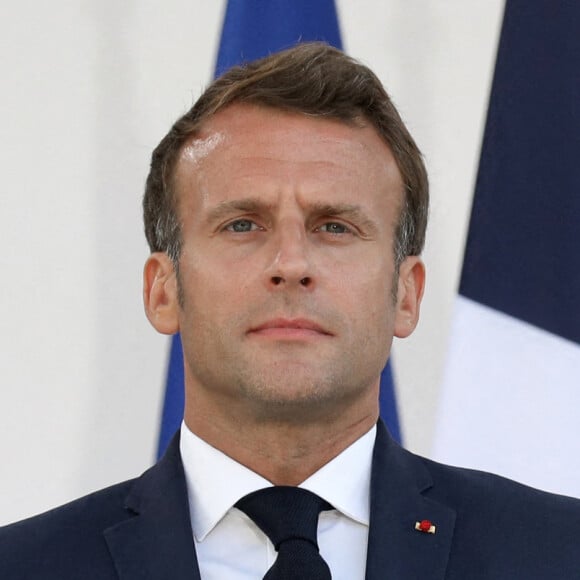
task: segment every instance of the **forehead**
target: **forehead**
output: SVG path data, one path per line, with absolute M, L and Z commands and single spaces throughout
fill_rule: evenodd
M 217 187 L 228 179 L 230 188 L 235 180 L 236 189 L 245 183 L 276 178 L 290 185 L 295 181 L 300 181 L 302 187 L 308 189 L 310 182 L 327 183 L 330 188 L 343 184 L 345 188 L 381 190 L 402 194 L 402 180 L 395 160 L 389 147 L 369 123 L 352 123 L 246 104 L 234 104 L 220 111 L 204 123 L 196 136 L 189 139 L 181 150 L 176 169 L 175 179 L 181 206 L 184 193 L 207 186 Z

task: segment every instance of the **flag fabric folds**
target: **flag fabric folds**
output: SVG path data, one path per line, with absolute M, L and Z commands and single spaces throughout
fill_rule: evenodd
M 460 285 L 443 388 L 434 452 L 437 459 L 498 472 L 538 487 L 571 495 L 580 495 L 580 445 L 577 434 L 580 387 L 580 38 L 580 3 L 507 0 L 501 34 Z
M 252 60 L 291 46 L 301 41 L 323 41 L 342 49 L 336 8 L 333 0 L 268 0 L 229 0 L 226 7 L 216 67 L 217 76 L 233 65 Z M 178 429 L 183 415 L 183 368 L 180 338 L 176 335 L 172 341 L 158 450 L 158 457 L 162 454 L 174 432 Z M 388 364 L 381 377 L 381 412 L 395 438 L 400 440 L 400 436 L 391 371 Z

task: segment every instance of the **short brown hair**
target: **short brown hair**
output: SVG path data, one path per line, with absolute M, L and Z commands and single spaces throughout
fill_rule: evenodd
M 402 176 L 404 187 L 404 197 L 396 233 L 394 252 L 397 267 L 407 255 L 420 255 L 424 245 L 428 208 L 428 180 L 421 154 L 377 76 L 367 67 L 334 48 L 322 43 L 304 43 L 262 59 L 232 68 L 212 83 L 187 113 L 177 120 L 169 132 L 154 150 L 143 201 L 145 232 L 151 251 L 164 251 L 178 264 L 181 246 L 181 233 L 173 181 L 175 167 L 183 145 L 198 133 L 203 122 L 222 109 L 234 103 L 250 103 L 282 110 L 355 123 L 369 121 L 392 151 Z

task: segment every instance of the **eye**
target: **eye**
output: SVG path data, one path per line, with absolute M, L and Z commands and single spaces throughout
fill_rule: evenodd
M 352 233 L 351 229 L 345 225 L 339 222 L 328 222 L 319 227 L 318 230 L 326 233 L 335 234 L 345 234 Z
M 247 219 L 238 219 L 233 221 L 226 225 L 224 229 L 231 232 L 238 233 L 243 233 L 253 231 L 260 229 L 256 223 L 251 220 Z

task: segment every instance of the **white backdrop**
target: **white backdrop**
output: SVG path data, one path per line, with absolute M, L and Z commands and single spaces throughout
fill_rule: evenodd
M 212 75 L 224 2 L 197 0 L 74 0 L 23 0 L 3 7 L 0 16 L 0 48 L 3 55 L 1 103 L 0 284 L 0 524 L 27 516 L 108 484 L 137 475 L 153 461 L 169 341 L 148 327 L 141 304 L 141 267 L 148 253 L 141 226 L 140 201 L 151 151 L 176 117 L 188 109 Z M 427 249 L 428 284 L 421 325 L 412 338 L 396 343 L 394 353 L 400 412 L 406 446 L 429 456 L 452 308 L 456 290 L 504 1 L 468 2 L 461 0 L 342 0 L 337 2 L 345 48 L 378 72 L 425 154 L 431 177 L 433 199 Z

